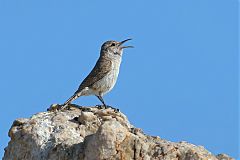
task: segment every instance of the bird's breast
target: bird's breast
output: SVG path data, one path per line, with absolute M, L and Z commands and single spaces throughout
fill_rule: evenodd
M 96 89 L 102 94 L 106 94 L 108 92 L 113 88 L 116 83 L 118 77 L 120 65 L 120 62 L 112 62 L 111 70 L 105 75 L 107 76 L 105 76 L 93 86 Z

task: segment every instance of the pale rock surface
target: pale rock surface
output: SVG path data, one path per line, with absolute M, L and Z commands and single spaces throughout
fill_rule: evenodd
M 112 109 L 101 109 L 96 107 L 88 108 L 80 108 L 72 107 L 68 110 L 59 111 L 54 109 L 55 105 L 50 111 L 38 113 L 29 118 L 21 118 L 14 121 L 9 133 L 11 139 L 8 145 L 5 149 L 3 160 L 130 160 L 134 159 L 139 160 L 233 160 L 229 156 L 222 154 L 215 156 L 201 146 L 197 146 L 186 142 L 182 142 L 176 143 L 164 140 L 158 137 L 150 136 L 144 134 L 141 129 L 136 128 L 130 124 L 125 115 L 120 112 L 116 112 Z

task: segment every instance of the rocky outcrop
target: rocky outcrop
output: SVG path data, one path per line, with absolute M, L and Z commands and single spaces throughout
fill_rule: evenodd
M 230 160 L 231 158 L 224 154 L 216 156 L 212 154 L 201 146 L 197 146 L 186 142 L 180 142 L 176 143 L 164 140 L 159 137 L 149 136 L 143 133 L 142 130 L 131 125 L 125 115 L 110 108 L 106 109 L 95 107 L 90 108 L 86 107 L 82 107 L 78 108 L 74 106 L 67 110 L 56 110 L 54 105 L 50 110 L 50 111 L 38 113 L 29 118 L 21 118 L 14 121 L 9 133 L 11 139 L 8 145 L 5 149 L 3 160 L 44 160 L 46 159 L 53 160 L 129 160 L 133 159 L 140 160 L 192 160 Z

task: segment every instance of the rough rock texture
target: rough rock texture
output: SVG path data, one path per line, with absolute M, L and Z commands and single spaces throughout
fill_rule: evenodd
M 164 140 L 158 137 L 149 136 L 144 134 L 141 129 L 136 128 L 130 124 L 125 115 L 120 112 L 116 112 L 112 109 L 101 109 L 96 107 L 88 108 L 80 108 L 72 107 L 68 110 L 59 111 L 54 109 L 54 106 L 51 111 L 38 113 L 29 118 L 21 118 L 14 121 L 9 133 L 11 140 L 5 150 L 3 160 L 43 160 L 47 159 L 52 160 L 78 160 L 82 159 L 87 160 L 129 160 L 133 159 L 140 160 L 153 160 L 157 159 L 162 160 L 228 160 L 233 159 L 224 154 L 216 156 L 212 154 L 201 146 L 197 146 L 186 142 L 182 142 L 176 143 Z

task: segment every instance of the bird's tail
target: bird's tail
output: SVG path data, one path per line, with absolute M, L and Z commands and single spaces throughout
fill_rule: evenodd
M 69 98 L 62 106 L 63 109 L 67 107 L 70 103 L 76 99 L 81 96 L 81 92 L 75 92 L 74 95 Z

